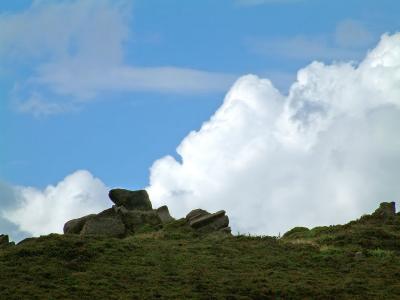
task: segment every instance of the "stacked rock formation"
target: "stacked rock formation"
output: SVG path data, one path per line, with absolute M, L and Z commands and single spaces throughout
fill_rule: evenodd
M 109 197 L 115 205 L 97 214 L 92 214 L 76 219 L 68 221 L 64 226 L 64 234 L 79 234 L 83 236 L 96 235 L 115 237 L 122 237 L 133 234 L 145 226 L 150 229 L 157 230 L 162 228 L 164 224 L 168 223 L 175 220 L 170 214 L 167 206 L 163 206 L 153 210 L 148 194 L 145 190 L 133 191 L 122 189 L 114 189 L 109 192 Z M 195 209 L 186 216 L 186 225 L 201 232 L 222 232 L 230 234 L 229 219 L 225 214 L 225 211 L 219 211 L 215 213 L 210 213 L 201 209 Z
M 109 197 L 116 205 L 99 213 L 86 216 L 68 221 L 64 226 L 64 234 L 99 235 L 117 237 L 123 237 L 136 231 L 145 225 L 151 226 L 155 228 L 175 219 L 170 216 L 167 206 L 163 206 L 157 209 L 153 209 L 148 194 L 145 190 L 132 191 L 121 189 L 114 189 L 109 192 Z
M 186 217 L 187 222 L 191 227 L 200 231 L 206 232 L 215 231 L 219 231 L 227 233 L 231 233 L 231 229 L 229 226 L 229 219 L 226 215 L 224 210 L 219 211 L 215 213 L 210 213 L 204 210 L 200 209 L 195 209 L 190 212 Z

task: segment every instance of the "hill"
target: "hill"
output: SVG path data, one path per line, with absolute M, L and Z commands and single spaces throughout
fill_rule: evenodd
M 192 226 L 189 219 L 169 220 L 156 226 L 143 225 L 121 237 L 91 234 L 57 234 L 27 239 L 16 245 L 6 242 L 4 235 L 0 248 L 0 299 L 400 299 L 400 214 L 394 212 L 394 203 L 383 203 L 373 214 L 364 216 L 347 224 L 309 229 L 302 227 L 293 228 L 281 238 L 264 236 L 234 236 L 223 230 L 201 230 Z

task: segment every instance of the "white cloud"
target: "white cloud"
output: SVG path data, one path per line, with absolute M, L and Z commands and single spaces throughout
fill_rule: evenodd
M 36 236 L 53 232 L 58 233 L 62 233 L 64 223 L 70 219 L 77 218 L 92 213 L 97 213 L 106 208 L 111 207 L 112 204 L 108 198 L 108 189 L 99 179 L 94 177 L 87 171 L 77 171 L 66 177 L 55 186 L 51 185 L 42 190 L 31 187 L 14 187 L 15 193 L 15 202 L 12 207 L 2 211 L 2 217 L 7 220 L 17 225 L 20 231 L 26 232 Z
M 22 66 L 29 71 L 27 77 L 19 78 L 18 84 L 20 93 L 14 95 L 14 102 L 20 111 L 41 115 L 64 112 L 85 101 L 93 99 L 100 93 L 106 91 L 153 91 L 167 93 L 198 93 L 224 91 L 231 85 L 234 79 L 231 75 L 171 66 L 142 67 L 128 64 L 124 61 L 124 47 L 131 36 L 129 26 L 131 5 L 129 1 L 88 0 L 84 1 L 34 1 L 31 7 L 25 11 L 17 13 L 0 15 L 0 65 L 11 66 L 15 69 Z M 64 103 L 67 96 L 69 103 Z M 51 100 L 43 101 L 42 98 Z
M 282 57 L 291 59 L 306 60 L 310 61 L 315 60 L 334 61 L 357 60 L 361 59 L 367 47 L 372 45 L 376 38 L 367 28 L 363 23 L 358 21 L 349 19 L 339 22 L 336 27 L 334 33 L 316 36 L 299 35 L 290 37 L 270 38 L 252 37 L 247 40 L 250 49 L 256 53 L 270 57 Z
M 211 211 L 225 209 L 230 217 L 233 230 L 258 234 L 277 234 L 295 226 L 312 226 L 345 222 L 372 211 L 380 201 L 394 201 L 400 199 L 400 143 L 398 136 L 400 125 L 400 33 L 393 35 L 384 35 L 379 43 L 360 64 L 344 63 L 328 65 L 316 62 L 299 71 L 288 96 L 282 95 L 268 79 L 261 79 L 253 75 L 244 76 L 238 80 L 227 94 L 223 104 L 199 131 L 192 131 L 176 149 L 181 158 L 181 163 L 169 155 L 156 161 L 151 169 L 149 191 L 154 207 L 167 204 L 175 217 L 182 217 L 192 209 L 200 207 Z M 54 186 L 49 186 L 43 190 L 29 187 L 16 188 L 18 203 L 7 207 L 2 216 L 17 225 L 19 229 L 35 235 L 61 231 L 65 221 L 104 209 L 110 206 L 105 185 L 86 171 L 77 171 Z
M 71 94 L 80 96 L 84 98 L 93 98 L 98 92 L 105 91 L 149 91 L 181 93 L 199 93 L 220 91 L 222 87 L 228 88 L 233 82 L 235 78 L 231 75 L 201 71 L 193 69 L 172 67 L 151 67 L 143 68 L 124 66 L 114 66 L 107 69 L 87 68 L 87 66 L 80 64 L 73 65 L 68 62 L 62 65 L 47 65 L 42 68 L 39 76 L 34 81 L 41 84 L 50 85 L 57 93 L 65 95 Z M 103 75 L 98 76 L 99 73 Z
M 38 118 L 41 117 L 60 113 L 77 109 L 76 105 L 72 105 L 68 103 L 63 103 L 59 101 L 57 102 L 48 101 L 44 100 L 42 94 L 33 91 L 29 97 L 29 98 L 23 101 L 16 100 L 14 103 L 17 111 L 24 113 L 30 113 Z
M 315 62 L 298 72 L 297 81 L 293 84 L 287 97 L 281 95 L 269 80 L 250 75 L 240 78 L 230 90 L 218 111 L 197 131 L 191 132 L 177 148 L 181 163 L 168 156 L 157 161 L 152 165 L 149 192 L 155 205 L 167 204 L 175 216 L 183 216 L 191 209 L 200 207 L 212 210 L 225 209 L 231 218 L 231 223 L 235 231 L 257 233 L 277 234 L 297 225 L 310 226 L 346 222 L 374 209 L 380 201 L 393 201 L 400 198 L 400 187 L 397 182 L 400 175 L 400 143 L 398 137 L 400 125 L 400 33 L 390 36 L 384 35 L 376 48 L 357 66 L 347 63 L 327 65 Z

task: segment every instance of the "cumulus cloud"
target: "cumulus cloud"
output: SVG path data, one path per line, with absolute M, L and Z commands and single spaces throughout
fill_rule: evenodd
M 156 161 L 151 168 L 150 184 L 148 188 L 154 206 L 167 204 L 175 217 L 182 217 L 192 209 L 200 207 L 213 211 L 225 209 L 230 217 L 234 232 L 245 232 L 276 235 L 296 226 L 313 226 L 346 222 L 374 209 L 380 201 L 397 201 L 400 197 L 400 143 L 398 137 L 400 126 L 400 33 L 392 35 L 383 35 L 380 42 L 359 64 L 349 63 L 324 64 L 320 62 L 314 62 L 298 72 L 296 81 L 292 85 L 287 96 L 281 94 L 274 86 L 270 80 L 251 75 L 240 77 L 228 92 L 222 105 L 200 130 L 191 132 L 181 143 L 177 149 L 180 160 L 168 156 Z M 16 203 L 10 204 L 2 211 L 2 217 L 17 225 L 19 229 L 34 235 L 61 232 L 64 221 L 110 207 L 106 185 L 86 171 L 77 171 L 54 186 L 49 186 L 43 190 L 30 187 L 15 187 L 13 193 Z
M 175 216 L 182 216 L 192 209 L 200 207 L 212 210 L 226 209 L 235 231 L 268 234 L 277 234 L 295 226 L 311 226 L 346 222 L 372 210 L 381 201 L 394 201 L 400 198 L 400 186 L 397 182 L 400 175 L 400 143 L 398 137 L 400 126 L 400 33 L 392 35 L 383 35 L 378 45 L 357 65 L 350 63 L 324 64 L 316 61 L 298 72 L 296 81 L 291 87 L 288 96 L 282 95 L 269 80 L 250 75 L 244 76 L 235 83 L 226 96 L 223 104 L 209 120 L 203 124 L 200 130 L 191 132 L 181 143 L 177 149 L 179 161 L 170 156 L 162 158 L 154 163 L 151 169 L 149 192 L 156 205 L 167 204 Z
M 7 183 L 0 180 L 0 199 L 1 205 L 3 209 L 11 209 L 15 206 L 16 192 L 12 185 Z M 19 230 L 18 226 L 6 219 L 0 214 L 0 234 L 8 234 L 12 240 L 20 240 L 30 235 L 29 233 Z
M 125 63 L 125 46 L 131 37 L 130 27 L 131 11 L 131 2 L 124 0 L 115 1 L 103 0 L 87 0 L 85 1 L 34 1 L 31 6 L 23 12 L 0 14 L 0 69 L 5 66 L 14 70 L 21 66 L 24 70 L 23 75 L 16 79 L 17 92 L 13 93 L 12 98 L 17 109 L 22 112 L 30 112 L 36 115 L 44 115 L 60 113 L 74 108 L 89 100 L 96 98 L 103 91 L 120 92 L 151 91 L 166 93 L 202 93 L 224 91 L 231 85 L 235 78 L 228 74 L 173 66 L 164 66 L 142 67 Z
M 31 187 L 13 187 L 13 201 L 12 205 L 1 212 L 2 218 L 7 220 L 18 226 L 18 230 L 36 236 L 51 233 L 62 233 L 64 223 L 68 220 L 92 213 L 96 213 L 110 206 L 110 202 L 108 198 L 108 189 L 101 180 L 92 176 L 88 171 L 80 170 L 66 177 L 55 186 L 49 185 L 43 190 Z

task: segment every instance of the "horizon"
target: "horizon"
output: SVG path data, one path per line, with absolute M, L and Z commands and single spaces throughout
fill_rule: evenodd
M 381 202 L 400 200 L 400 187 L 396 180 L 400 174 L 400 143 L 397 138 L 400 127 L 400 23 L 397 16 L 400 4 L 393 1 L 349 1 L 344 5 L 313 0 L 283 1 L 226 0 L 183 3 L 173 0 L 70 1 L 23 0 L 0 4 L 0 94 L 3 100 L 0 108 L 1 146 L 0 167 L 0 233 L 9 234 L 14 240 L 61 231 L 65 221 L 109 208 L 108 190 L 115 187 L 148 190 L 153 206 L 167 205 L 175 218 L 184 217 L 191 209 L 226 210 L 234 232 L 276 235 L 296 226 L 308 227 L 344 223 L 370 212 Z

